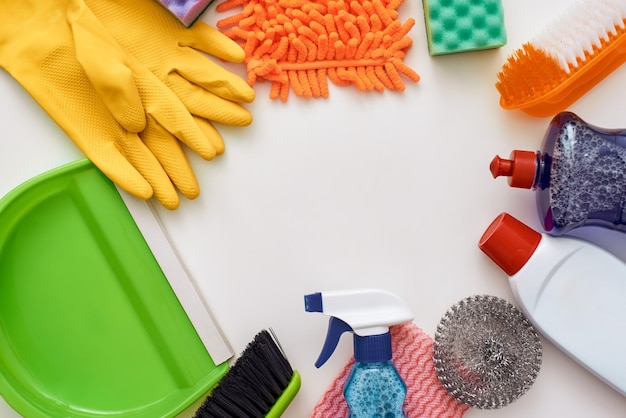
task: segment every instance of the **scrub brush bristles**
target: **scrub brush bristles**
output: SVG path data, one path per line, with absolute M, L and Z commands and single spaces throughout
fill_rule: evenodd
M 252 418 L 279 417 L 300 388 L 300 377 L 298 372 L 294 371 L 285 356 L 273 331 L 262 330 L 248 345 L 229 371 L 206 399 L 197 411 L 194 418 L 224 418 L 241 417 Z
M 524 45 L 510 56 L 499 74 L 496 86 L 501 95 L 500 104 L 505 109 L 521 109 L 532 115 L 539 116 L 551 116 L 565 109 L 616 68 L 623 63 L 626 40 L 626 3 L 622 0 L 579 0 L 532 40 Z
M 442 318 L 436 329 L 434 347 L 434 363 L 439 379 L 448 392 L 459 401 L 473 407 L 484 409 L 496 409 L 504 406 L 519 398 L 532 386 L 540 369 L 542 358 L 542 348 L 539 336 L 531 324 L 517 308 L 506 300 L 492 296 L 473 296 L 462 300 L 450 308 Z

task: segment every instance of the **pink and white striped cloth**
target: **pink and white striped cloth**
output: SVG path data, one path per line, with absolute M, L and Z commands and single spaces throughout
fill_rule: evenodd
M 407 387 L 407 395 L 404 406 L 407 418 L 461 418 L 470 407 L 453 398 L 440 383 L 434 367 L 433 358 L 433 348 L 434 340 L 413 322 L 390 327 L 392 342 L 393 361 Z M 311 418 L 342 418 L 347 417 L 348 407 L 343 396 L 343 389 L 355 359 L 351 359 L 327 390 L 314 409 Z

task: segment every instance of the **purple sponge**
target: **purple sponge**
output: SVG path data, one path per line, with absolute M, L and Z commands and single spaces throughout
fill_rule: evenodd
M 196 21 L 211 2 L 213 0 L 157 0 L 166 8 L 179 20 L 187 27 L 191 26 Z

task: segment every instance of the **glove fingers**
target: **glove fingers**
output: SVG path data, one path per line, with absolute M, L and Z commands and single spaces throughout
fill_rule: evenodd
M 175 73 L 170 73 L 170 79 L 179 76 L 191 83 L 195 84 L 218 96 L 231 101 L 246 103 L 251 103 L 255 98 L 255 93 L 251 86 L 241 77 L 231 72 L 209 59 L 192 50 L 186 50 L 184 56 L 185 59 L 179 59 L 174 69 Z
M 76 57 L 99 96 L 116 120 L 129 132 L 139 132 L 144 129 L 146 122 L 142 102 L 131 69 L 125 64 L 124 53 L 95 17 L 86 9 L 72 24 L 72 28 Z
M 153 196 L 166 208 L 172 210 L 178 208 L 180 201 L 178 195 L 169 177 L 155 156 L 142 141 L 138 135 L 134 134 L 128 134 L 125 141 L 121 141 L 119 145 L 128 160 L 151 186 L 153 191 Z
M 240 63 L 244 61 L 245 57 L 245 52 L 241 46 L 216 29 L 201 21 L 197 21 L 192 27 L 187 30 L 188 35 L 182 44 L 188 46 L 224 60 L 235 63 Z
M 234 126 L 247 126 L 251 124 L 253 119 L 252 115 L 248 110 L 238 103 L 228 100 L 223 99 L 203 89 L 198 86 L 179 79 L 178 82 L 172 82 L 168 85 L 180 99 L 191 114 L 202 118 L 221 123 Z
M 129 162 L 115 145 L 111 142 L 105 142 L 102 146 L 95 149 L 83 149 L 86 155 L 110 180 L 135 197 L 146 200 L 153 196 L 153 188 L 140 172 Z
M 225 145 L 222 136 L 209 120 L 198 117 L 194 117 L 194 119 L 200 128 L 216 150 L 216 154 L 219 155 L 223 154 L 225 150 Z
M 175 94 L 162 83 L 151 73 L 145 73 L 138 77 L 138 85 L 141 95 L 144 99 L 144 105 L 149 118 L 151 118 L 169 133 L 184 143 L 206 160 L 210 160 L 216 155 L 216 151 L 211 144 L 202 131 L 195 122 L 192 116 Z
M 194 199 L 198 197 L 200 190 L 196 177 L 178 140 L 169 133 L 154 120 L 149 120 L 148 126 L 144 132 L 140 134 L 144 142 L 163 167 L 169 178 L 174 185 L 183 195 L 189 199 Z

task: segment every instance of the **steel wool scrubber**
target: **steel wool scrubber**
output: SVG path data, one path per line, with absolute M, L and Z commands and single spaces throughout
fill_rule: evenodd
M 442 318 L 436 329 L 434 346 L 434 359 L 435 369 L 442 384 L 453 397 L 467 405 L 482 409 L 496 409 L 507 405 L 519 398 L 532 386 L 538 374 L 542 360 L 542 346 L 539 336 L 531 324 L 521 311 L 508 301 L 494 296 L 476 295 L 462 300 L 449 308 Z

